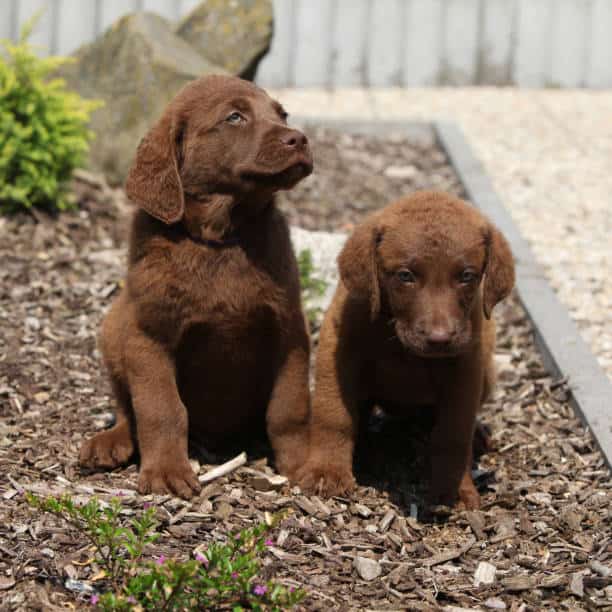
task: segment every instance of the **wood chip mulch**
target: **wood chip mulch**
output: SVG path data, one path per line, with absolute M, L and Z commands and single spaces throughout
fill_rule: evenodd
M 424 451 L 429 423 L 419 415 L 394 423 L 381 414 L 373 415 L 357 467 L 360 486 L 351 498 L 312 498 L 274 479 L 265 451 L 251 451 L 246 465 L 205 485 L 200 497 L 189 502 L 170 497 L 142 497 L 135 493 L 136 466 L 98 474 L 82 474 L 76 462 L 81 439 L 108 425 L 112 408 L 110 390 L 95 345 L 100 318 L 120 287 L 124 264 L 127 205 L 122 190 L 112 190 L 96 177 L 80 172 L 72 187 L 81 208 L 53 219 L 41 214 L 0 219 L 0 602 L 0 610 L 83 608 L 86 597 L 77 590 L 100 576 L 86 540 L 53 517 L 37 515 L 23 501 L 22 488 L 45 494 L 71 493 L 78 499 L 122 495 L 126 517 L 150 501 L 157 506 L 162 536 L 151 553 L 185 557 L 211 540 L 286 510 L 265 557 L 265 574 L 309 591 L 303 609 L 436 610 L 612 610 L 612 495 L 610 475 L 588 432 L 576 418 L 569 403 L 571 381 L 553 379 L 541 363 L 527 318 L 515 298 L 497 308 L 499 377 L 497 393 L 481 415 L 496 445 L 473 463 L 483 501 L 482 510 L 469 512 L 440 508 L 424 521 Z M 281 201 L 292 222 L 313 229 L 345 229 L 365 212 L 416 188 L 433 186 L 461 193 L 461 186 L 438 148 L 334 134 L 320 129 L 311 134 L 317 165 L 316 174 Z M 210 465 L 197 465 L 204 474 Z

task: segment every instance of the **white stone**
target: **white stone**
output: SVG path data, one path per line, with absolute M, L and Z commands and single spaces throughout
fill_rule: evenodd
M 406 179 L 413 178 L 418 172 L 417 168 L 411 164 L 407 166 L 390 166 L 385 169 L 384 174 L 388 177 L 394 179 Z
M 87 257 L 88 261 L 92 263 L 99 263 L 111 266 L 118 266 L 122 264 L 122 259 L 124 255 L 124 249 L 105 249 L 107 250 L 94 251 L 88 254 Z
M 484 602 L 484 606 L 490 609 L 499 610 L 506 610 L 507 608 L 506 604 L 502 599 L 494 597 L 488 599 Z
M 482 560 L 478 565 L 474 575 L 473 583 L 476 588 L 482 584 L 487 585 L 493 584 L 495 580 L 496 566 Z
M 369 581 L 373 580 L 381 575 L 382 571 L 380 564 L 376 560 L 365 557 L 358 556 L 354 558 L 353 564 L 359 575 L 364 580 Z

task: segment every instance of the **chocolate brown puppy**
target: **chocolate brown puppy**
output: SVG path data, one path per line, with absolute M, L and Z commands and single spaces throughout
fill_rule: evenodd
M 168 492 L 189 498 L 200 486 L 188 460 L 188 433 L 215 447 L 265 421 L 280 472 L 291 474 L 304 458 L 301 432 L 309 410 L 308 372 L 309 338 L 301 306 L 299 276 L 286 221 L 274 204 L 274 192 L 292 187 L 312 171 L 312 158 L 305 135 L 287 126 L 287 113 L 266 92 L 250 83 L 233 77 L 211 76 L 194 81 L 181 90 L 139 145 L 125 188 L 131 201 L 139 206 L 132 223 L 126 284 L 102 324 L 100 343 L 116 399 L 116 425 L 111 429 L 98 434 L 81 446 L 80 464 L 95 468 L 111 468 L 128 461 L 137 449 L 140 455 L 139 492 Z
M 303 488 L 329 495 L 349 492 L 355 485 L 352 468 L 354 447 L 360 419 L 376 403 L 389 412 L 404 412 L 416 406 L 432 406 L 435 424 L 431 436 L 431 503 L 453 504 L 458 498 L 468 508 L 479 507 L 479 496 L 470 474 L 476 413 L 494 385 L 494 363 L 495 325 L 490 317 L 493 306 L 509 294 L 514 284 L 513 258 L 505 238 L 476 209 L 453 196 L 434 192 L 421 192 L 398 201 L 373 214 L 355 230 L 338 258 L 341 280 L 321 329 L 316 369 L 316 385 L 309 427 L 310 441 L 309 459 L 297 476 Z

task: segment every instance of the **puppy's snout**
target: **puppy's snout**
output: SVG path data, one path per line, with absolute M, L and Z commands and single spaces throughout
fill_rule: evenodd
M 452 329 L 445 327 L 437 327 L 430 330 L 427 336 L 427 342 L 430 347 L 435 348 L 443 348 L 449 345 L 453 339 L 455 333 Z
M 297 130 L 289 130 L 283 133 L 280 137 L 281 143 L 287 147 L 297 150 L 301 150 L 307 147 L 308 141 L 305 135 L 301 132 Z

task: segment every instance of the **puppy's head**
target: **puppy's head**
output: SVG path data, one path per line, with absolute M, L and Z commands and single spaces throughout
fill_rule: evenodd
M 372 318 L 377 318 L 382 309 L 394 327 L 395 334 L 408 350 L 425 357 L 446 357 L 463 353 L 471 344 L 482 312 L 488 319 L 495 304 L 508 295 L 514 285 L 514 265 L 510 249 L 502 234 L 474 208 L 457 198 L 443 193 L 421 192 L 393 204 L 372 216 L 356 229 L 339 256 L 339 264 L 342 281 L 353 296 L 369 302 Z
M 312 171 L 312 158 L 306 137 L 302 133 L 287 126 L 287 114 L 279 103 L 269 97 L 266 92 L 251 83 L 235 77 L 212 75 L 189 83 L 175 97 L 162 116 L 140 143 L 126 182 L 126 190 L 129 198 L 151 215 L 168 224 L 176 223 L 189 216 L 191 225 L 201 225 L 202 237 L 217 238 L 226 230 L 232 208 L 242 202 L 250 202 L 253 207 L 268 202 L 275 191 L 290 188 Z

